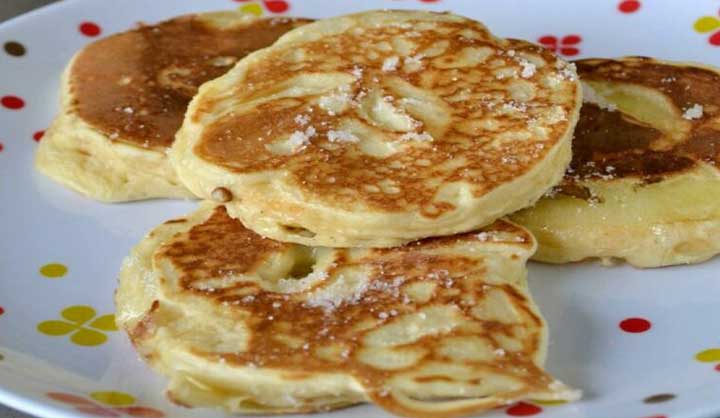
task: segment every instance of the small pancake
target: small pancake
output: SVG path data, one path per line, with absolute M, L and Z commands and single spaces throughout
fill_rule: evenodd
M 281 34 L 307 21 L 291 19 L 260 19 L 237 12 L 219 12 L 184 16 L 153 25 L 145 25 L 95 42 L 82 49 L 71 61 L 62 77 L 61 96 L 61 110 L 40 144 L 36 158 L 36 166 L 42 172 L 57 181 L 87 196 L 104 201 L 123 201 L 164 197 L 190 197 L 194 196 L 179 181 L 166 156 L 166 152 L 180 126 L 187 106 L 200 84 L 224 74 L 241 57 L 272 44 Z
M 720 252 L 720 158 L 720 72 L 715 68 L 691 64 L 666 62 L 640 57 L 616 59 L 590 59 L 576 62 L 579 74 L 587 85 L 586 102 L 583 106 L 573 142 L 573 160 L 563 182 L 534 207 L 514 215 L 513 219 L 530 229 L 539 241 L 539 249 L 534 258 L 541 261 L 563 263 L 598 257 L 606 264 L 622 259 L 638 267 L 650 267 L 701 262 Z
M 231 72 L 203 86 L 191 103 L 170 155 L 181 181 L 198 196 L 210 199 L 217 188 L 226 189 L 228 213 L 261 235 L 282 241 L 337 247 L 387 247 L 430 236 L 441 236 L 472 230 L 529 205 L 560 180 L 570 158 L 570 137 L 578 115 L 581 91 L 573 68 L 547 50 L 523 41 L 495 39 L 481 23 L 448 13 L 382 10 L 326 19 L 291 31 L 270 48 L 247 56 Z
M 262 238 L 228 215 L 224 207 L 205 202 L 195 214 L 163 224 L 146 236 L 123 263 L 116 299 L 118 325 L 127 331 L 137 350 L 153 368 L 169 378 L 168 398 L 188 407 L 220 407 L 232 413 L 266 414 L 322 411 L 370 401 L 393 413 L 406 416 L 449 417 L 473 414 L 520 399 L 573 400 L 580 394 L 550 377 L 542 368 L 547 346 L 547 328 L 527 290 L 525 263 L 536 247 L 529 232 L 504 220 L 478 231 L 450 237 L 428 239 L 394 249 L 350 249 L 314 248 Z

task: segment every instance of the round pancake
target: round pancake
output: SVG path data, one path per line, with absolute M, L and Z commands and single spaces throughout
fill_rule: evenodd
M 195 214 L 163 224 L 146 236 L 124 262 L 116 295 L 117 324 L 126 330 L 139 353 L 154 368 L 169 379 L 168 396 L 173 402 L 190 407 L 220 407 L 232 413 L 270 414 L 321 411 L 370 401 L 393 413 L 406 416 L 447 417 L 473 414 L 520 399 L 575 400 L 580 393 L 551 378 L 542 368 L 547 346 L 547 327 L 527 291 L 525 263 L 536 247 L 529 232 L 504 220 L 477 232 L 429 239 L 393 249 L 338 249 L 283 243 L 260 237 L 227 214 L 225 208 L 205 202 Z
M 339 247 L 387 247 L 430 236 L 442 236 L 474 229 L 531 204 L 560 179 L 570 159 L 570 140 L 581 102 L 581 91 L 573 68 L 545 49 L 523 41 L 495 39 L 481 23 L 448 13 L 383 10 L 326 19 L 289 32 L 270 48 L 247 56 L 229 73 L 203 86 L 190 105 L 169 156 L 183 183 L 198 196 L 209 199 L 220 189 L 230 214 L 261 235 L 282 241 Z
M 592 100 L 583 105 L 573 141 L 573 159 L 562 183 L 534 207 L 520 212 L 512 218 L 530 229 L 539 241 L 539 249 L 534 258 L 541 261 L 561 263 L 599 257 L 606 264 L 620 258 L 640 268 L 699 262 L 720 252 L 720 137 L 720 74 L 716 68 L 691 64 L 665 62 L 643 57 L 632 57 L 614 60 L 604 59 L 583 60 L 576 63 L 580 77 L 588 87 L 584 98 Z
M 95 42 L 82 49 L 71 61 L 62 77 L 61 90 L 61 110 L 38 148 L 35 165 L 42 172 L 57 181 L 87 196 L 104 201 L 122 201 L 164 197 L 190 197 L 194 196 L 179 181 L 166 156 L 166 151 L 173 141 L 189 102 L 199 85 L 226 72 L 241 57 L 273 43 L 280 35 L 305 21 L 290 19 L 258 19 L 239 12 L 218 12 L 184 16 L 153 25 L 145 25 Z

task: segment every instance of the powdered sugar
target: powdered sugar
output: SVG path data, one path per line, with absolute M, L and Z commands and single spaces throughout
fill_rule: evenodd
M 685 111 L 682 116 L 683 118 L 687 120 L 691 120 L 698 119 L 702 117 L 704 112 L 704 109 L 702 105 L 696 103 L 691 107 L 685 110 Z
M 527 104 L 525 103 L 513 101 L 512 100 L 510 101 L 502 104 L 500 109 L 504 112 L 519 112 L 523 113 L 527 111 Z
M 356 136 L 350 132 L 341 130 L 331 130 L 327 132 L 327 137 L 329 141 L 335 143 L 335 142 L 340 143 L 356 143 L 361 140 Z
M 576 65 L 573 63 L 569 63 L 562 60 L 558 60 L 555 64 L 556 69 L 558 69 L 558 76 L 563 80 L 568 80 L 573 81 L 578 78 L 576 69 Z
M 302 126 L 308 125 L 310 118 L 308 115 L 299 114 L 294 118 L 294 122 L 299 125 Z
M 288 146 L 289 146 L 293 153 L 300 151 L 306 148 L 310 143 L 310 139 L 316 135 L 316 131 L 314 127 L 310 126 L 303 131 L 296 131 L 291 134 L 287 141 Z
M 399 62 L 399 57 L 397 56 L 387 57 L 383 62 L 382 69 L 383 72 L 391 72 L 396 70 Z
M 418 133 L 414 132 L 409 132 L 400 136 L 399 139 L 402 141 L 409 141 L 428 142 L 432 142 L 434 139 L 429 133 L 425 132 Z
M 488 232 L 484 231 L 477 234 L 476 233 L 476 237 L 479 241 L 484 242 L 524 242 L 524 237 L 517 235 L 504 232 L 496 231 L 490 231 Z
M 404 58 L 404 71 L 408 72 L 412 72 L 419 71 L 423 66 L 422 59 L 425 55 L 419 54 Z
M 371 291 L 377 291 L 395 298 L 399 298 L 400 294 L 400 287 L 406 279 L 402 276 L 395 277 L 391 280 L 375 280 L 371 281 L 366 278 L 358 280 L 358 278 L 349 278 L 341 274 L 336 277 L 334 282 L 327 286 L 320 288 L 315 292 L 306 300 L 305 305 L 309 307 L 320 307 L 328 314 L 342 305 L 352 305 L 367 301 L 367 303 L 374 303 L 377 298 L 368 298 L 367 293 Z
M 333 116 L 339 113 L 344 111 L 348 106 L 352 104 L 352 99 L 349 93 L 345 91 L 340 91 L 340 92 L 320 97 L 319 102 L 319 106 L 324 110 L 331 116 Z
M 523 78 L 529 78 L 533 76 L 536 72 L 536 65 L 524 59 L 521 59 L 518 61 L 522 68 L 522 70 L 520 76 Z
M 363 69 L 358 66 L 354 66 L 352 70 L 351 69 L 351 74 L 357 79 L 363 78 L 362 77 L 363 73 Z

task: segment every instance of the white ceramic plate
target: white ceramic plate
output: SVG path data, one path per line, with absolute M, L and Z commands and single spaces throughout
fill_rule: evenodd
M 126 29 L 139 21 L 150 22 L 193 11 L 244 7 L 248 12 L 323 17 L 369 8 L 423 8 L 452 11 L 482 20 L 497 34 L 541 42 L 569 58 L 637 54 L 720 65 L 720 25 L 717 0 L 639 0 L 549 1 L 507 0 L 346 0 L 342 1 L 298 0 L 274 1 L 190 0 L 68 0 L 0 25 L 0 145 L 0 402 L 43 417 L 105 416 L 164 417 L 214 416 L 215 412 L 181 409 L 168 403 L 162 395 L 163 382 L 138 360 L 125 336 L 112 330 L 112 296 L 120 261 L 148 229 L 167 219 L 192 210 L 194 202 L 161 201 L 108 205 L 87 200 L 35 173 L 32 162 L 36 141 L 55 113 L 59 74 L 74 51 L 99 36 Z M 626 267 L 604 268 L 589 264 L 555 267 L 534 264 L 530 266 L 532 292 L 551 326 L 552 335 L 548 367 L 558 378 L 585 391 L 583 401 L 566 405 L 519 404 L 498 410 L 488 416 L 679 418 L 720 417 L 720 258 L 702 265 L 641 271 Z M 386 416 L 369 405 L 324 415 L 335 418 Z

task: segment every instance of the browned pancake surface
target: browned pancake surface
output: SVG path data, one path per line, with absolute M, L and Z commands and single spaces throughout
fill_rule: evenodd
M 714 165 L 720 169 L 720 123 L 716 120 L 720 114 L 720 76 L 717 72 L 702 68 L 683 65 L 672 65 L 655 62 L 648 58 L 639 57 L 621 61 L 596 59 L 576 61 L 579 77 L 587 81 L 626 83 L 647 87 L 665 94 L 681 113 L 697 104 L 703 106 L 703 114 L 700 118 L 689 120 L 690 129 L 684 140 L 675 143 L 668 147 L 661 131 L 617 110 L 611 111 L 591 103 L 585 103 L 582 107 L 573 142 L 573 159 L 565 180 L 565 188 L 571 191 L 568 184 L 580 179 L 601 178 L 606 180 L 629 177 L 640 178 L 647 182 L 655 182 L 673 174 L 687 170 L 702 162 Z
M 238 173 L 251 173 L 280 169 L 286 169 L 303 191 L 350 206 L 358 201 L 381 210 L 398 211 L 411 207 L 420 207 L 424 217 L 434 218 L 455 209 L 455 205 L 445 201 L 432 202 L 441 186 L 454 182 L 472 183 L 474 197 L 480 197 L 502 184 L 517 179 L 545 158 L 567 130 L 570 122 L 566 119 L 550 126 L 544 123 L 546 138 L 491 140 L 500 133 L 524 130 L 539 119 L 538 115 L 556 105 L 564 115 L 571 115 L 575 104 L 570 99 L 558 105 L 553 97 L 539 93 L 527 103 L 511 99 L 505 90 L 511 82 L 534 82 L 557 71 L 556 58 L 550 51 L 521 41 L 509 40 L 501 45 L 512 53 L 504 54 L 495 43 L 463 36 L 463 31 L 471 29 L 488 36 L 487 31 L 478 25 L 443 22 L 443 35 L 428 30 L 411 38 L 419 51 L 429 48 L 441 41 L 448 41 L 447 50 L 457 52 L 469 47 L 493 49 L 492 65 L 447 69 L 427 63 L 424 69 L 414 72 L 397 71 L 391 74 L 408 84 L 431 92 L 450 105 L 451 121 L 445 126 L 433 126 L 431 115 L 413 114 L 417 119 L 426 121 L 423 127 L 436 139 L 432 142 L 406 148 L 389 156 L 369 155 L 356 147 L 333 143 L 328 138 L 328 132 L 336 130 L 342 117 L 364 120 L 355 106 L 341 116 L 330 115 L 318 106 L 304 102 L 301 98 L 290 98 L 263 103 L 251 112 L 224 117 L 206 129 L 194 152 L 203 159 Z M 301 68 L 277 64 L 285 59 L 283 50 L 252 67 L 235 94 L 244 101 L 280 88 L 295 75 L 321 68 L 329 53 L 341 58 L 336 71 L 359 75 L 347 95 L 360 102 L 371 93 L 371 89 L 384 88 L 385 99 L 397 105 L 403 94 L 383 84 L 383 61 L 393 54 L 386 53 L 371 59 L 367 54 L 368 44 L 401 35 L 413 28 L 379 27 L 366 30 L 361 37 L 350 34 L 334 35 L 331 44 L 321 40 L 302 44 L 306 55 Z M 275 154 L 267 149 L 274 139 L 287 136 L 311 126 L 317 134 L 302 152 L 289 155 Z M 548 64 L 537 71 L 532 80 L 513 77 L 500 78 L 493 73 L 500 66 L 517 67 L 517 57 L 524 53 L 540 56 Z M 211 111 L 215 103 L 209 100 L 193 117 Z M 461 99 L 462 94 L 470 93 L 483 99 Z M 445 164 L 453 160 L 461 163 L 451 169 Z M 512 114 L 502 114 L 503 107 L 518 111 Z M 302 126 L 297 124 L 298 116 L 306 119 Z M 362 63 L 353 59 L 363 55 Z M 389 133 L 398 138 L 402 132 Z M 460 127 L 461 120 L 466 122 L 465 128 Z M 487 124 L 482 118 L 493 118 Z
M 194 353 L 224 363 L 281 370 L 286 379 L 303 379 L 318 373 L 350 373 L 360 381 L 375 402 L 395 413 L 411 415 L 420 413 L 395 400 L 388 391 L 394 378 L 410 376 L 417 383 L 462 384 L 483 384 L 477 377 L 491 375 L 516 382 L 510 386 L 514 389 L 497 394 L 499 404 L 520 394 L 551 389 L 554 381 L 536 363 L 537 353 L 541 351 L 543 324 L 527 295 L 518 290 L 522 284 L 485 280 L 487 269 L 482 256 L 459 254 L 454 245 L 482 241 L 483 245 L 508 244 L 528 249 L 533 247 L 533 238 L 525 231 L 505 221 L 499 221 L 483 230 L 451 237 L 434 238 L 391 249 L 364 250 L 360 256 L 352 250 L 338 250 L 324 277 L 340 278 L 347 269 L 364 269 L 370 281 L 353 297 L 316 305 L 308 302 L 305 295 L 331 285 L 324 279 L 300 294 L 267 291 L 256 281 L 239 278 L 222 286 L 207 286 L 208 280 L 216 282 L 218 277 L 251 272 L 275 253 L 296 246 L 262 238 L 229 217 L 223 207 L 217 207 L 207 220 L 172 238 L 155 252 L 155 259 L 170 263 L 179 276 L 179 290 L 216 303 L 219 309 L 229 310 L 248 326 L 249 343 L 236 353 Z M 365 350 L 379 348 L 370 344 L 372 332 L 395 321 L 406 321 L 410 315 L 422 325 L 424 309 L 449 307 L 457 311 L 464 322 L 450 331 L 442 330 L 399 345 L 390 341 L 387 349 L 403 356 L 421 354 L 406 366 L 394 369 L 375 367 L 363 357 Z M 488 357 L 469 354 L 461 361 L 447 354 L 453 345 L 471 343 L 487 347 Z M 131 335 L 135 339 L 147 338 L 159 305 L 155 305 Z M 458 368 L 465 377 L 428 373 L 424 368 L 440 364 Z M 407 288 L 428 283 L 434 288 L 422 298 L 408 297 Z M 508 338 L 515 341 L 511 350 L 505 350 Z M 455 411 L 441 416 L 458 416 L 464 411 Z M 495 314 L 487 313 L 492 304 Z M 506 305 L 499 311 L 497 303 Z
M 224 74 L 239 59 L 256 50 L 270 45 L 285 32 L 308 21 L 307 20 L 282 18 L 260 19 L 252 23 L 226 28 L 214 27 L 198 15 L 188 15 L 154 25 L 146 25 L 97 41 L 81 51 L 74 62 L 70 75 L 73 110 L 84 120 L 113 140 L 150 149 L 163 150 L 171 144 L 181 124 L 187 106 L 200 84 Z

